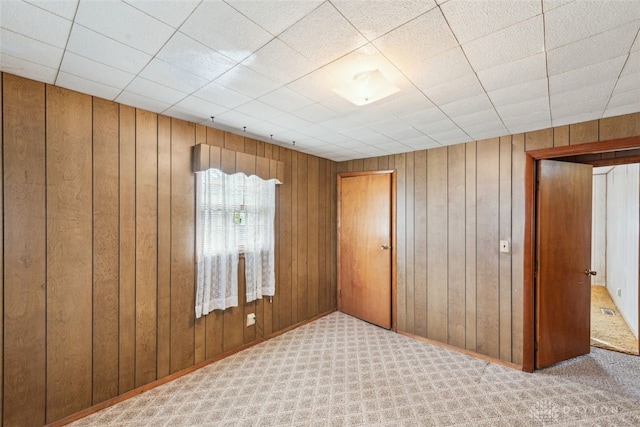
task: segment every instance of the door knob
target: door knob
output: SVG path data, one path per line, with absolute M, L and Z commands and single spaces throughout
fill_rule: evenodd
M 390 246 L 386 245 L 381 245 L 381 249 L 383 250 L 387 250 L 390 249 Z
M 589 275 L 593 276 L 596 276 L 597 274 L 597 272 L 590 269 L 586 269 L 585 272 L 585 273 L 588 277 Z

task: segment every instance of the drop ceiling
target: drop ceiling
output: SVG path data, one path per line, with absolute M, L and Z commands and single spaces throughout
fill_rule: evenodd
M 2 71 L 288 147 L 304 152 L 337 161 L 407 152 L 574 123 L 640 111 L 640 2 L 636 0 L 291 0 L 228 0 L 224 1 L 108 0 L 0 0 L 0 67 Z M 349 82 L 357 73 L 377 69 L 401 91 L 385 99 L 358 108 L 331 90 Z

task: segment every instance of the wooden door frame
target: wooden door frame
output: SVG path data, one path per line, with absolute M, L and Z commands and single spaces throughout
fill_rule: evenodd
M 522 370 L 526 372 L 533 372 L 535 364 L 535 291 L 534 268 L 536 248 L 535 211 L 535 203 L 536 193 L 535 189 L 537 162 L 544 159 L 560 159 L 564 157 L 622 151 L 640 148 L 640 136 L 570 146 L 556 147 L 525 152 L 525 177 L 524 181 L 525 207 L 524 242 L 523 246 L 524 254 L 523 313 L 523 361 Z M 604 166 L 618 164 L 635 163 L 640 161 L 638 157 L 623 157 L 584 163 Z M 640 268 L 639 270 L 639 287 L 640 285 Z M 638 303 L 640 307 L 640 295 Z
M 383 170 L 381 171 L 341 172 L 337 176 L 337 214 L 336 235 L 339 240 L 341 202 L 340 192 L 341 194 L 341 179 L 347 177 L 375 175 L 389 174 L 391 179 L 391 222 L 390 226 L 391 238 L 391 250 L 392 254 L 391 271 L 391 330 L 397 333 L 397 310 L 396 287 L 396 233 L 396 170 Z M 337 296 L 340 295 L 341 286 L 340 279 L 341 258 L 339 241 L 337 242 Z

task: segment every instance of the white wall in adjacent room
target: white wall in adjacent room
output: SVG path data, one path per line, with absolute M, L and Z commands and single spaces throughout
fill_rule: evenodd
M 640 166 L 636 164 L 615 166 L 607 175 L 607 226 L 606 239 L 607 245 L 606 268 L 607 275 L 606 282 L 610 295 L 635 336 L 638 337 L 638 308 L 639 236 L 640 208 L 639 204 L 640 180 Z

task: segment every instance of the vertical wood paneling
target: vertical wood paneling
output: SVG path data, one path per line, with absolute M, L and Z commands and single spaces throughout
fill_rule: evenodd
M 397 330 L 402 331 L 407 331 L 407 310 L 406 267 L 407 263 L 406 252 L 407 220 L 406 222 L 407 213 L 406 202 L 407 197 L 406 192 L 407 181 L 406 174 L 406 154 L 394 155 L 394 162 L 396 170 L 396 214 L 397 218 L 396 225 L 396 239 L 397 243 L 395 252 L 396 260 L 396 292 Z
M 2 175 L 4 298 L 3 335 L 3 417 L 7 425 L 41 425 L 146 384 L 228 350 L 233 350 L 255 336 L 242 336 L 245 330 L 242 311 L 236 324 L 225 325 L 223 311 L 214 311 L 196 326 L 194 318 L 194 176 L 191 170 L 191 148 L 197 141 L 211 143 L 210 162 L 232 161 L 233 171 L 244 161 L 257 161 L 251 153 L 285 161 L 268 163 L 268 173 L 286 183 L 278 188 L 277 234 L 277 287 L 273 305 L 266 299 L 253 304 L 264 332 L 254 335 L 267 335 L 336 306 L 335 239 L 336 197 L 336 163 L 251 140 L 241 140 L 244 153 L 219 148 L 228 134 L 196 125 L 4 74 L 2 118 Z M 292 242 L 306 244 L 306 251 L 292 263 Z M 296 229 L 292 218 L 294 182 L 297 210 L 299 199 L 304 201 L 305 213 L 295 212 Z M 298 289 L 299 273 L 304 274 L 307 298 Z M 53 266 L 48 284 L 46 265 L 48 258 Z M 8 135 L 21 143 L 9 148 Z M 9 90 L 18 103 L 6 98 Z M 45 90 L 53 93 L 46 102 Z M 48 334 L 49 352 L 45 349 Z M 25 265 L 24 247 L 28 252 Z
M 120 233 L 119 250 L 120 254 L 119 285 L 119 391 L 120 395 L 134 388 L 135 383 L 135 245 L 135 108 L 120 105 L 120 155 Z
M 4 331 L 4 208 L 4 188 L 3 155 L 3 144 L 4 136 L 2 131 L 3 115 L 2 101 L 3 97 L 3 76 L 0 72 L 0 210 L 3 214 L 0 218 L 0 329 Z M 0 334 L 0 425 L 4 419 L 3 403 L 4 374 L 3 376 L 4 354 L 4 332 Z
M 330 187 L 330 217 L 332 221 L 330 229 L 330 254 L 329 258 L 330 278 L 331 282 L 330 289 L 330 296 L 329 300 L 332 308 L 337 308 L 337 231 L 336 221 L 337 215 L 337 163 L 331 162 L 329 174 L 331 180 Z
M 529 151 L 553 147 L 553 129 L 545 129 L 537 131 L 525 133 L 525 146 L 527 151 Z
M 170 374 L 170 370 L 171 286 L 171 274 L 170 270 L 171 262 L 171 159 L 171 120 L 165 116 L 158 116 L 158 150 L 157 154 L 158 170 L 158 219 L 157 229 L 158 237 L 158 244 L 157 266 L 158 270 L 157 295 L 157 378 L 162 378 Z
M 3 342 L 3 392 L 4 400 L 3 421 L 5 426 L 22 425 L 45 425 L 46 344 L 46 251 L 45 178 L 45 84 L 4 74 L 2 87 L 3 161 L 4 166 L 3 185 L 4 227 L 3 245 L 4 249 L 4 291 Z
M 499 253 L 499 291 L 500 295 L 499 306 L 499 317 L 500 327 L 499 331 L 500 359 L 508 361 L 512 360 L 512 317 L 511 270 L 512 265 L 510 253 Z M 512 241 L 511 233 L 512 187 L 512 145 L 511 136 L 500 138 L 499 173 L 500 177 L 499 202 L 499 239 Z
M 599 124 L 598 120 L 591 121 L 577 124 L 573 124 L 569 126 L 569 144 L 574 145 L 598 141 L 599 131 Z
M 307 165 L 308 169 L 307 180 L 307 240 L 308 244 L 307 249 L 307 297 L 306 301 L 307 307 L 306 313 L 308 318 L 319 314 L 319 266 L 318 262 L 319 250 L 319 234 L 320 228 L 318 210 L 319 206 L 318 202 L 319 194 L 319 158 L 307 155 L 308 160 Z
M 427 337 L 446 343 L 448 333 L 447 326 L 448 290 L 447 286 L 448 268 L 448 234 L 448 219 L 447 168 L 448 160 L 446 147 L 429 150 L 427 161 L 427 191 L 428 195 L 427 212 L 427 237 L 428 249 L 427 276 L 428 288 L 427 299 L 428 323 Z
M 236 134 L 228 133 L 230 132 L 224 132 L 224 147 L 225 149 L 237 152 L 244 152 L 244 137 Z
M 465 232 L 466 214 L 466 194 L 465 190 L 466 182 L 465 163 L 466 147 L 463 143 L 448 147 L 447 160 L 448 218 L 448 279 L 447 310 L 448 332 L 447 343 L 460 348 L 465 348 L 465 324 L 466 304 L 465 299 L 466 293 L 465 272 L 466 258 L 465 254 L 466 248 L 466 236 Z
M 553 147 L 565 146 L 569 145 L 569 124 L 564 126 L 560 126 L 553 129 Z
M 195 297 L 194 274 L 194 241 L 195 211 L 194 176 L 191 170 L 191 148 L 194 144 L 195 138 L 195 129 L 193 124 L 172 118 L 171 129 L 171 183 L 172 187 L 171 198 L 171 340 L 170 369 L 172 373 L 190 366 L 194 364 L 194 352 L 195 314 L 194 305 Z
M 92 401 L 92 189 L 92 99 L 88 96 L 47 85 L 46 113 L 47 127 L 46 149 L 47 175 L 47 410 L 47 423 L 71 414 L 91 405 Z
M 406 233 L 406 277 L 405 281 L 407 302 L 406 303 L 406 324 L 407 332 L 414 333 L 415 329 L 415 257 L 414 253 L 415 229 L 415 153 L 407 153 L 406 156 Z
M 257 326 L 253 328 L 255 329 L 255 338 L 264 337 L 266 334 L 266 330 L 271 328 L 271 318 L 266 319 L 273 314 L 270 310 L 267 314 L 265 311 L 267 305 L 271 306 L 268 301 L 270 297 L 263 296 L 263 298 L 259 299 L 255 302 L 255 311 L 257 319 Z M 270 168 L 270 160 L 262 157 L 255 157 L 255 174 L 260 177 L 267 178 L 277 178 L 271 175 Z M 277 236 L 277 230 L 274 223 L 275 236 Z M 266 325 L 267 319 L 269 324 L 268 329 Z M 276 171 L 274 171 L 275 176 Z
M 371 158 L 367 158 L 363 160 L 363 170 L 368 171 L 373 171 L 378 170 L 378 159 L 377 157 L 373 157 Z
M 428 159 L 426 150 L 414 152 L 414 207 L 415 211 L 414 224 L 414 239 L 413 248 L 415 268 L 414 285 L 414 333 L 421 336 L 427 336 L 428 324 L 432 313 L 428 308 L 428 295 L 432 284 L 427 279 L 428 265 L 428 231 L 427 227 L 428 217 L 427 193 L 429 184 L 427 174 L 432 171 L 427 167 Z
M 640 135 L 640 112 L 635 113 L 622 116 L 600 119 L 599 130 L 599 140 L 602 141 L 636 136 Z
M 299 179 L 298 156 L 296 152 L 292 152 L 291 157 L 292 189 L 291 203 L 291 228 L 292 232 L 291 249 L 291 285 L 290 289 L 291 295 L 291 323 L 297 323 L 298 319 L 298 261 L 299 253 L 298 249 L 299 233 L 299 229 L 298 225 L 299 219 L 299 207 L 298 200 L 300 191 L 299 187 L 305 183 Z
M 196 364 L 205 360 L 206 356 L 206 317 L 201 317 L 194 320 L 194 361 Z M 207 129 L 204 125 L 197 124 L 195 127 L 195 145 L 203 144 L 207 144 Z M 209 159 L 207 155 L 206 163 Z M 195 165 L 196 159 L 193 159 Z
M 525 158 L 524 135 L 519 134 L 512 137 L 512 210 L 511 214 L 512 222 L 511 235 L 512 241 L 511 248 L 512 266 L 511 289 L 512 317 L 512 362 L 521 365 L 523 349 L 523 293 L 524 273 L 523 269 L 525 216 L 524 212 L 525 202 L 524 190 L 525 180 Z
M 466 160 L 465 169 L 465 183 L 466 223 L 465 227 L 466 239 L 466 243 L 465 256 L 466 260 L 465 273 L 466 278 L 465 333 L 465 348 L 471 350 L 475 351 L 477 346 L 477 335 L 476 331 L 477 319 L 477 306 L 476 302 L 477 298 L 477 222 L 477 142 L 465 143 L 465 156 Z
M 479 142 L 477 146 L 477 240 L 477 326 L 477 352 L 498 358 L 499 354 L 499 289 L 497 285 L 499 281 L 498 245 L 499 239 L 499 171 L 500 147 L 498 138 Z
M 94 98 L 93 103 L 93 394 L 92 403 L 96 404 L 118 395 L 118 317 L 119 301 L 118 297 L 119 281 L 119 138 L 119 111 L 118 104 Z
M 298 314 L 297 321 L 299 322 L 309 317 L 307 301 L 309 297 L 309 283 L 308 266 L 309 262 L 308 257 L 309 234 L 308 225 L 308 207 L 309 177 L 308 164 L 307 160 L 308 156 L 298 153 L 298 187 L 297 208 L 298 220 L 297 224 L 298 230 L 297 237 L 297 297 L 298 301 L 297 306 Z
M 278 192 L 278 207 L 280 210 L 279 230 L 280 234 L 280 256 L 278 262 L 280 267 L 279 272 L 279 290 L 276 288 L 276 294 L 274 298 L 274 308 L 277 312 L 277 316 L 274 316 L 274 330 L 283 329 L 292 324 L 292 313 L 291 309 L 292 305 L 291 293 L 292 281 L 292 252 L 291 250 L 293 237 L 292 234 L 292 186 L 293 176 L 291 167 L 292 163 L 291 151 L 280 147 L 279 149 L 279 160 L 284 163 L 283 180 Z
M 157 343 L 156 339 L 157 317 L 157 229 L 158 223 L 157 212 L 158 208 L 157 199 L 157 160 L 158 144 L 157 115 L 143 110 L 136 110 L 136 228 L 136 335 L 136 349 L 135 386 L 139 387 L 156 379 L 157 361 Z
M 357 160 L 350 161 L 351 169 L 350 171 L 355 172 L 360 172 L 365 170 L 364 167 L 364 160 L 362 159 L 355 159 Z

